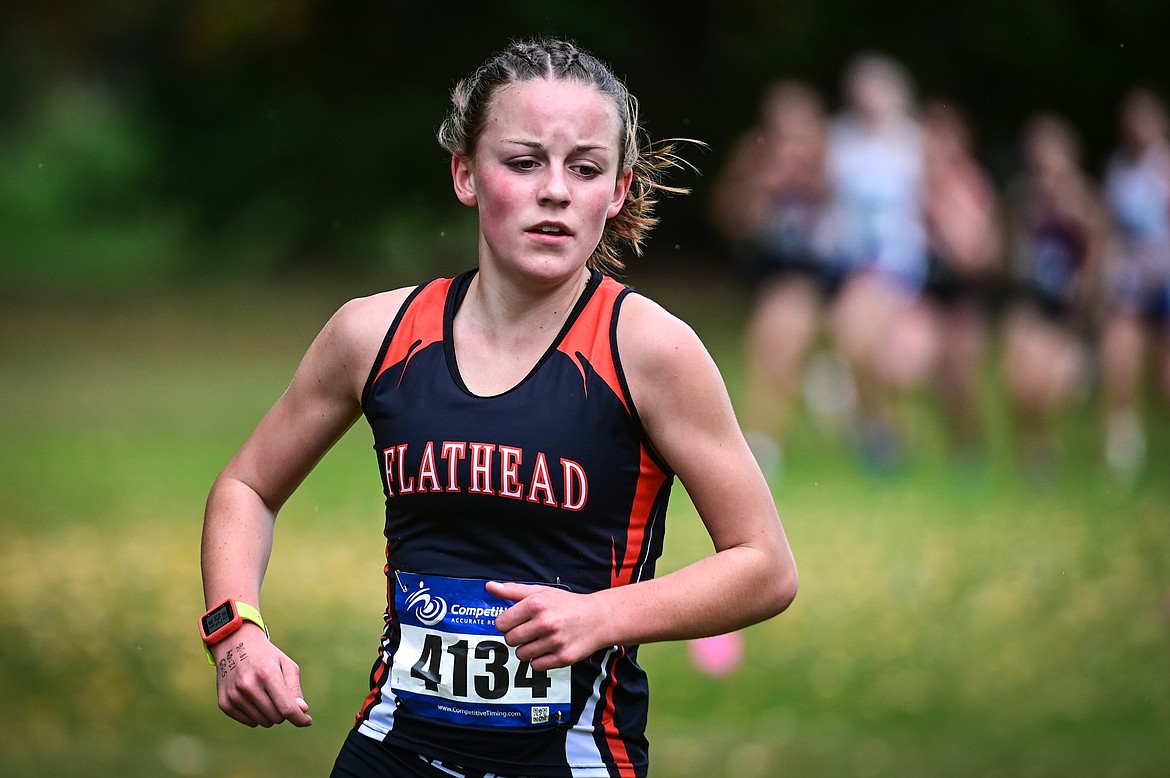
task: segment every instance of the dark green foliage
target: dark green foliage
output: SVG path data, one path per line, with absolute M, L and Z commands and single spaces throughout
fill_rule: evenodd
M 652 135 L 698 137 L 712 146 L 693 160 L 709 175 L 682 181 L 695 195 L 665 201 L 650 263 L 674 261 L 673 246 L 692 256 L 717 247 L 704 218 L 706 187 L 735 137 L 753 120 L 760 89 L 777 75 L 807 79 L 835 102 L 841 67 L 859 49 L 882 49 L 908 64 L 924 95 L 945 95 L 967 106 L 977 125 L 981 151 L 1001 179 L 1014 169 L 1016 133 L 1033 110 L 1065 113 L 1085 136 L 1090 165 L 1097 168 L 1113 141 L 1114 113 L 1121 91 L 1138 82 L 1166 89 L 1170 75 L 1163 58 L 1170 5 L 1153 0 L 968 0 L 949 4 L 917 0 L 688 1 L 662 5 L 603 2 L 406 3 L 390 1 L 230 3 L 202 0 L 193 3 L 9 4 L 0 13 L 0 146 L 7 173 L 0 194 L 0 280 L 9 290 L 44 286 L 80 287 L 243 274 L 264 277 L 295 272 L 413 277 L 416 268 L 470 265 L 473 246 L 440 239 L 469 233 L 467 216 L 451 197 L 446 158 L 433 139 L 451 84 L 511 38 L 545 33 L 573 37 L 612 63 L 640 98 Z M 48 146 L 81 129 L 80 148 L 56 149 L 41 169 Z M 72 99 L 86 105 L 60 112 Z

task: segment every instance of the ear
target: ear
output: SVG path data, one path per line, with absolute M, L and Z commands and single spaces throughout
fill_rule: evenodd
M 460 202 L 466 206 L 473 207 L 479 204 L 475 190 L 474 160 L 458 155 L 453 155 L 451 165 L 453 184 L 455 193 Z
M 626 197 L 629 191 L 632 182 L 633 170 L 627 167 L 617 178 L 613 195 L 611 202 L 607 211 L 607 220 L 616 216 L 624 205 Z

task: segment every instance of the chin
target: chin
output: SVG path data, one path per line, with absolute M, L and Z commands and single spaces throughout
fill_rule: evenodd
M 550 286 L 578 278 L 583 271 L 586 262 L 582 261 L 571 265 L 558 263 L 554 264 L 551 263 L 531 270 L 528 274 L 530 278 L 548 283 Z
M 582 271 L 588 261 L 587 257 L 547 256 L 526 257 L 515 261 L 507 261 L 499 263 L 500 268 L 511 275 L 515 275 L 552 282 L 557 282 Z

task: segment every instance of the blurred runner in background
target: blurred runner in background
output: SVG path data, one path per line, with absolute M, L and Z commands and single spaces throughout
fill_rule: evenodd
M 1165 104 L 1151 91 L 1136 88 L 1125 97 L 1120 110 L 1119 124 L 1121 143 L 1108 163 L 1105 176 L 1105 194 L 1113 229 L 1106 263 L 1106 315 L 1101 343 L 1104 423 L 1104 457 L 1109 470 L 1122 481 L 1130 481 L 1141 471 L 1146 455 L 1145 431 L 1141 418 L 1141 380 L 1147 360 L 1154 368 L 1156 383 L 1164 397 L 1170 397 L 1170 144 Z
M 1033 118 L 1022 131 L 1023 171 L 1009 188 L 1008 196 L 1012 227 L 1012 271 L 1016 294 L 1004 325 L 1003 371 L 1013 418 L 1013 429 L 1026 473 L 1043 485 L 1052 475 L 1060 454 L 1055 425 L 1060 411 L 1069 401 L 1088 391 L 1088 339 L 1092 333 L 1097 275 L 1105 237 L 1105 220 L 1096 185 L 1081 166 L 1079 141 L 1073 129 L 1060 117 L 1044 114 Z
M 766 476 L 778 474 L 789 420 L 800 392 L 805 360 L 842 279 L 842 267 L 831 264 L 814 246 L 814 238 L 826 203 L 825 152 L 827 119 L 821 99 L 811 88 L 797 81 L 780 81 L 770 86 L 763 95 L 758 123 L 741 137 L 714 186 L 709 203 L 712 223 L 731 245 L 738 274 L 753 288 L 753 305 L 744 334 L 745 376 L 741 422 L 748 440 Z
M 847 267 L 848 274 L 831 318 L 836 342 L 856 381 L 859 414 L 855 431 L 857 450 L 864 464 L 878 471 L 888 471 L 903 462 L 906 429 L 898 418 L 896 401 L 899 394 L 922 383 L 928 373 L 937 346 L 921 291 L 927 272 L 927 251 L 923 207 L 924 165 L 921 135 L 910 76 L 899 63 L 883 55 L 868 53 L 855 57 L 846 68 L 844 83 L 845 107 L 832 122 L 828 146 L 829 209 L 819 228 L 818 250 Z
M 993 181 L 974 156 L 971 126 L 960 109 L 952 101 L 934 100 L 927 103 L 922 117 L 925 158 L 925 222 L 929 254 L 925 292 L 939 344 L 935 368 L 937 393 L 946 424 L 951 453 L 964 461 L 985 456 L 985 438 L 982 385 L 993 293 L 1002 279 L 1003 245 L 998 196 Z

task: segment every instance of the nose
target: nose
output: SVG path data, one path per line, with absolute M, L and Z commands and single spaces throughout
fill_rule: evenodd
M 558 205 L 563 206 L 569 204 L 571 196 L 567 178 L 568 172 L 562 165 L 551 164 L 546 167 L 546 174 L 542 179 L 542 183 L 539 194 L 540 202 L 544 204 Z

